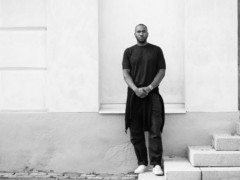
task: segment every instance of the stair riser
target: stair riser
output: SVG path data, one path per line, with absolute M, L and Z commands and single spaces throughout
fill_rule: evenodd
M 240 151 L 217 151 L 209 147 L 209 149 L 199 148 L 199 149 L 195 147 L 189 147 L 188 150 L 188 156 L 189 160 L 193 166 L 198 167 L 240 167 Z
M 235 168 L 235 167 L 233 168 L 200 168 L 202 172 L 202 180 L 239 180 L 240 178 L 240 167 Z
M 231 137 L 232 136 L 221 137 L 213 136 L 212 141 L 212 146 L 213 146 L 215 150 L 220 151 L 239 151 L 240 149 L 240 136 L 238 137 L 235 136 Z
M 201 173 L 200 168 L 196 168 L 191 166 L 190 162 L 185 158 L 165 158 L 164 161 L 164 168 L 166 180 L 201 180 Z
M 240 135 L 240 122 L 237 122 L 235 125 L 235 133 L 238 135 Z
M 186 172 L 168 172 L 170 173 L 166 174 L 166 180 L 201 180 L 201 175 L 200 173 Z

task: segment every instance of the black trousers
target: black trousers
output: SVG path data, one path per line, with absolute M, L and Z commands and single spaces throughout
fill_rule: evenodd
M 152 94 L 152 109 L 151 126 L 149 130 L 149 152 L 150 164 L 153 165 L 161 165 L 162 159 L 163 150 L 162 145 L 162 140 L 160 128 L 163 122 L 161 115 L 161 106 L 159 98 L 157 94 Z M 148 165 L 147 151 L 144 132 L 140 127 L 140 129 L 136 131 L 136 129 L 132 130 L 130 125 L 130 135 L 131 143 L 133 144 L 136 156 L 138 161 L 138 165 Z

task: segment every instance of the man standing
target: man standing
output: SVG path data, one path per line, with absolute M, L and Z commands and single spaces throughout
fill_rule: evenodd
M 145 141 L 144 131 L 149 131 L 149 148 L 150 164 L 153 165 L 153 173 L 156 175 L 163 175 L 163 172 L 161 168 L 162 156 L 163 151 L 161 134 L 164 126 L 164 107 L 163 100 L 159 92 L 158 86 L 165 75 L 165 68 L 166 70 L 165 60 L 161 48 L 147 42 L 148 34 L 147 26 L 143 24 L 138 24 L 135 28 L 135 32 L 134 34 L 137 40 L 137 44 L 125 50 L 123 58 L 122 65 L 124 79 L 128 86 L 126 109 L 125 116 L 125 130 L 130 129 L 130 138 L 133 145 L 138 162 L 138 168 L 133 172 L 138 173 L 143 173 L 147 168 L 148 163 L 147 152 Z

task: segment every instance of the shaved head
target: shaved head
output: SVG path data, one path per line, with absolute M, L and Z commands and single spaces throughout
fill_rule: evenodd
M 137 40 L 139 46 L 140 45 L 145 45 L 147 42 L 148 34 L 148 30 L 146 25 L 142 24 L 138 24 L 135 28 L 135 32 L 134 34 Z
M 139 24 L 135 26 L 135 33 L 137 29 L 140 25 L 141 26 L 143 27 L 147 30 L 145 31 L 148 31 L 147 26 L 143 24 Z

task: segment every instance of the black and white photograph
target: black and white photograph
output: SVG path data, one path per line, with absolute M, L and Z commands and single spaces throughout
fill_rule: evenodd
M 68 179 L 85 180 L 240 180 L 240 65 L 239 30 L 240 0 L 0 0 L 0 180 L 63 180 Z

